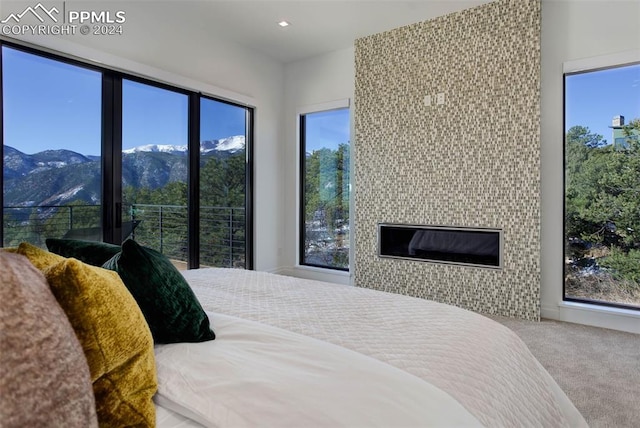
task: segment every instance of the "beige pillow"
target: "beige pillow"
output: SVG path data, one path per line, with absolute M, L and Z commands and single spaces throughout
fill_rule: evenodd
M 36 270 L 24 256 L 0 250 L 0 424 L 4 427 L 36 427 L 40 426 L 97 427 L 95 403 L 88 365 L 81 346 L 64 312 L 58 304 L 42 274 Z

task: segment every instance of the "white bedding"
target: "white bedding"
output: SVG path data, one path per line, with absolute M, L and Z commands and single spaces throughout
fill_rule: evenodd
M 434 302 L 361 288 L 344 286 L 259 272 L 211 268 L 183 272 L 210 317 L 217 335 L 214 342 L 167 345 L 157 348 L 159 379 L 158 405 L 210 426 L 468 426 L 479 423 L 486 426 L 586 426 L 584 419 L 519 338 L 504 326 L 472 312 Z
M 457 402 L 444 392 L 425 381 L 380 361 L 332 344 L 259 323 L 219 314 L 209 313 L 210 318 L 215 320 L 216 340 L 198 344 L 186 343 L 156 346 L 156 359 L 160 388 L 154 400 L 165 408 L 189 417 L 205 426 L 224 427 L 359 427 L 400 427 L 456 425 L 469 427 L 482 425 Z

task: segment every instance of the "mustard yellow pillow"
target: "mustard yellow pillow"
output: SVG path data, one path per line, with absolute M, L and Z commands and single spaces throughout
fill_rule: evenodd
M 0 248 L 0 251 L 3 251 L 9 253 L 16 253 L 18 252 L 18 248 L 16 247 L 2 247 L 4 248 Z
M 19 244 L 17 249 L 17 253 L 26 256 L 36 269 L 43 271 L 49 267 L 65 260 L 65 258 L 33 245 L 29 243 L 24 242 Z
M 44 270 L 44 274 L 54 295 L 66 314 L 81 344 L 89 365 L 99 424 L 103 426 L 155 426 L 155 409 L 152 398 L 157 389 L 157 380 L 152 336 L 144 317 L 136 302 L 115 272 L 87 265 L 71 257 L 61 261 Z

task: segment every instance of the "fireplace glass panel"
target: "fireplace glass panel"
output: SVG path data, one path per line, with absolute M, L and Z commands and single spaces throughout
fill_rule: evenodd
M 378 232 L 378 248 L 379 256 L 442 263 L 460 264 L 493 268 L 499 268 L 503 265 L 501 259 L 502 237 L 502 231 L 498 229 L 470 228 L 435 226 L 380 224 Z

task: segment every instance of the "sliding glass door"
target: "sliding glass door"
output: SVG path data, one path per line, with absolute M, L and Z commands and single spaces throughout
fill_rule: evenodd
M 163 253 L 179 267 L 197 268 L 201 265 L 252 269 L 251 150 L 251 128 L 253 109 L 215 99 L 196 92 L 124 74 L 0 41 L 1 50 L 0 63 L 2 115 L 0 122 L 3 153 L 0 200 L 3 218 L 0 230 L 0 246 L 13 246 L 26 241 L 44 248 L 47 238 L 69 238 L 120 243 L 128 237 Z
M 187 204 L 188 140 L 188 95 L 131 80 L 123 80 L 122 89 L 122 206 L 121 221 L 122 240 L 131 236 L 142 245 L 156 249 L 178 262 L 187 262 L 188 233 Z
M 200 261 L 202 265 L 246 268 L 247 264 L 247 195 L 248 163 L 247 150 L 248 110 L 244 107 L 202 97 L 200 107 L 200 237 Z

